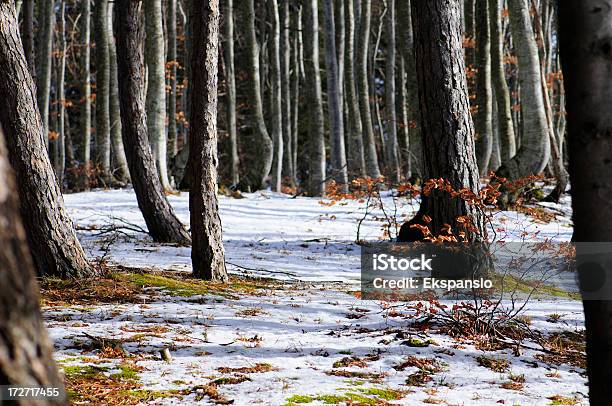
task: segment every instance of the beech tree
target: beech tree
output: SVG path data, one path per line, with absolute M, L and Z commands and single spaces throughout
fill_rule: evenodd
M 95 111 L 96 139 L 98 159 L 102 173 L 102 177 L 107 185 L 110 181 L 111 174 L 110 161 L 111 154 L 110 135 L 109 89 L 110 81 L 109 35 L 108 30 L 108 0 L 96 0 L 94 11 L 94 32 L 96 44 L 95 52 L 96 60 L 96 92 Z

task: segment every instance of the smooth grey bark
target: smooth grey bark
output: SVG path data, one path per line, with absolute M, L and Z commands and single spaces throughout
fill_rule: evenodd
M 407 104 L 406 77 L 406 64 L 404 59 L 400 54 L 398 70 L 396 76 L 396 85 L 398 97 L 396 105 L 399 131 L 398 134 L 398 146 L 400 157 L 402 175 L 409 179 L 412 177 L 412 159 L 410 155 L 410 135 Z
M 250 152 L 249 168 L 242 181 L 246 189 L 259 189 L 265 187 L 266 180 L 272 167 L 274 146 L 267 129 L 263 114 L 263 109 L 259 60 L 260 49 L 257 40 L 255 28 L 255 17 L 254 0 L 240 0 L 241 16 L 244 20 L 248 75 L 247 84 L 247 94 L 250 109 L 251 125 L 255 135 L 255 141 Z
M 300 103 L 300 84 L 304 74 L 303 65 L 303 56 L 302 35 L 301 31 L 302 23 L 302 8 L 299 3 L 295 10 L 292 25 L 295 34 L 293 40 L 293 44 L 292 61 L 293 69 L 291 81 L 291 112 L 292 154 L 291 159 L 293 172 L 291 176 L 293 184 L 297 185 L 297 172 L 298 162 L 297 158 L 298 152 L 299 113 Z
M 193 245 L 191 253 L 194 277 L 225 283 L 228 279 L 225 263 L 225 254 L 222 239 L 222 230 L 218 207 L 217 188 L 217 111 L 219 20 L 219 0 L 211 0 L 206 2 L 194 3 L 191 23 L 194 37 L 200 39 L 194 42 L 191 57 L 192 76 L 190 142 L 190 155 L 192 174 L 192 179 L 189 197 L 191 226 L 192 231 Z
M 227 130 L 229 135 L 230 147 L 230 177 L 233 185 L 238 184 L 240 180 L 239 171 L 239 164 L 236 115 L 236 89 L 234 59 L 234 29 L 233 0 L 225 0 L 225 34 L 224 55 L 225 61 L 226 107 Z
M 22 35 L 24 50 L 27 62 L 30 69 L 30 73 L 34 78 L 36 76 L 35 59 L 34 30 L 34 8 L 35 0 L 24 0 L 23 13 L 23 22 L 21 35 Z
M 109 110 L 110 130 L 114 163 L 114 175 L 117 180 L 124 183 L 130 182 L 129 170 L 126 157 L 122 138 L 120 108 L 118 91 L 117 62 L 115 40 L 113 33 L 113 18 L 114 2 L 109 2 L 108 6 L 109 58 Z
M 279 10 L 277 0 L 270 0 L 269 3 L 272 23 L 271 26 L 272 33 L 271 34 L 270 62 L 271 67 L 270 71 L 271 93 L 270 98 L 271 108 L 272 136 L 274 147 L 274 151 L 271 186 L 273 191 L 281 192 L 282 183 L 282 174 L 283 154 L 284 150 L 283 143 L 282 94 L 282 86 L 280 54 L 280 31 L 281 33 Z
M 474 129 L 471 117 L 462 43 L 460 7 L 459 0 L 412 0 L 412 19 L 415 37 L 415 58 L 419 83 L 419 91 L 425 171 L 427 179 L 445 179 L 455 191 L 466 189 L 477 194 L 479 189 L 479 178 L 474 146 Z M 446 223 L 450 225 L 457 239 L 461 241 L 458 231 L 462 229 L 461 224 L 457 221 L 460 216 L 472 223 L 476 231 L 466 231 L 468 241 L 485 241 L 487 236 L 483 215 L 477 207 L 445 191 L 433 190 L 428 196 L 424 196 L 416 218 L 402 226 L 399 239 L 405 241 L 415 232 L 409 226 L 415 222 L 422 224 L 422 216 L 427 215 L 432 219 L 427 225 L 434 236 L 440 235 Z
M 516 148 L 514 128 L 512 120 L 511 101 L 508 87 L 505 76 L 504 61 L 503 39 L 502 20 L 500 0 L 490 0 L 491 57 L 491 62 L 492 82 L 494 90 L 497 108 L 497 115 L 499 136 L 498 138 L 502 163 L 512 158 L 516 153 Z
M 363 0 L 361 6 L 361 11 L 359 33 L 359 44 L 357 47 L 356 64 L 359 95 L 360 112 L 363 131 L 365 136 L 364 141 L 364 156 L 367 176 L 374 178 L 379 178 L 381 174 L 378 163 L 375 138 L 372 121 L 372 115 L 370 105 L 370 97 L 368 67 L 368 55 L 370 34 L 371 12 L 371 0 Z
M 521 94 L 522 131 L 521 144 L 515 156 L 504 164 L 496 173 L 501 176 L 512 180 L 534 174 L 538 174 L 543 171 L 548 162 L 550 154 L 550 148 L 547 123 L 542 88 L 540 67 L 537 47 L 533 31 L 529 9 L 529 0 L 514 0 L 509 2 L 510 25 L 518 63 L 518 76 Z
M 118 77 L 123 139 L 131 177 L 139 207 L 142 213 L 150 235 L 156 242 L 175 243 L 188 246 L 191 242 L 190 236 L 175 215 L 168 201 L 156 170 L 147 135 L 146 115 L 144 103 L 144 60 L 142 47 L 144 36 L 142 20 L 142 1 L 127 1 L 115 3 L 117 20 L 116 27 Z
M 414 56 L 414 36 L 412 24 L 411 7 L 411 0 L 396 2 L 398 21 L 401 22 L 398 26 L 398 37 L 402 45 L 399 47 L 404 64 L 406 75 L 406 99 L 407 121 L 405 131 L 409 134 L 406 143 L 408 150 L 405 151 L 407 159 L 410 163 L 409 167 L 411 173 L 405 173 L 408 178 L 422 177 L 423 159 L 420 126 L 420 113 L 418 91 L 418 84 L 416 74 L 416 68 Z
M 93 273 L 86 259 L 82 248 L 76 237 L 71 220 L 66 211 L 61 193 L 55 177 L 45 146 L 46 132 L 36 103 L 36 89 L 24 55 L 13 3 L 3 1 L 0 5 L 0 83 L 0 124 L 4 131 L 9 152 L 9 159 L 17 176 L 17 182 L 20 205 L 29 244 L 38 274 L 62 277 L 82 277 Z
M 345 73 L 345 87 L 346 93 L 348 133 L 347 139 L 348 153 L 347 165 L 348 173 L 350 178 L 361 178 L 366 177 L 363 138 L 363 129 L 359 107 L 359 103 L 355 73 L 355 37 L 356 39 L 354 5 L 353 0 L 346 0 L 346 32 L 345 61 L 346 68 Z
M 586 0 L 578 2 L 558 1 L 559 40 L 566 95 L 569 165 L 571 183 L 574 232 L 572 239 L 576 243 L 612 241 L 612 205 L 610 205 L 609 192 L 612 181 L 612 167 L 610 158 L 611 140 L 609 136 L 612 120 L 609 110 L 612 103 L 612 88 L 610 78 L 612 67 L 612 28 L 610 24 L 612 10 L 598 1 Z M 587 366 L 590 405 L 606 405 L 612 397 L 612 388 L 609 377 L 612 358 L 612 300 L 588 300 L 584 297 L 583 304 L 585 317 Z M 578 277 L 584 292 L 589 292 L 591 286 L 603 294 L 609 270 L 606 263 L 583 261 L 583 265 L 578 267 Z M 590 244 L 576 244 L 576 257 L 594 253 Z M 603 285 L 597 284 L 601 280 Z
M 331 176 L 335 181 L 342 193 L 348 193 L 348 182 L 346 156 L 344 140 L 344 124 L 342 112 L 341 83 L 341 78 L 338 66 L 336 47 L 336 37 L 334 11 L 332 0 L 324 0 L 323 8 L 325 39 L 325 62 L 327 77 L 327 82 L 328 114 L 330 123 L 331 157 Z
M 109 98 L 110 72 L 108 20 L 108 0 L 96 0 L 94 11 L 94 33 L 96 45 L 95 49 L 96 67 L 96 94 L 95 111 L 97 160 L 100 168 L 103 181 L 108 185 L 111 179 L 110 155 L 111 157 Z
M 80 157 L 83 171 L 80 181 L 82 189 L 89 189 L 89 173 L 91 168 L 91 97 L 90 48 L 90 41 L 91 21 L 90 17 L 91 11 L 91 0 L 83 0 L 81 4 L 81 18 L 82 22 L 81 33 L 81 57 L 80 65 L 81 69 L 82 89 L 81 110 L 80 119 L 81 125 L 80 129 L 81 133 L 81 155 Z
M 171 146 L 171 156 L 174 157 L 178 152 L 176 113 L 177 93 L 177 45 L 176 30 L 177 8 L 177 0 L 167 0 L 167 15 L 166 19 L 167 33 L 167 52 L 166 65 L 169 70 L 168 79 L 169 88 L 167 104 L 168 103 L 167 113 L 168 119 L 168 142 Z M 231 17 L 231 12 L 229 16 Z
M 58 54 L 57 73 L 57 101 L 58 121 L 57 125 L 58 135 L 57 144 L 58 152 L 55 163 L 55 171 L 57 180 L 61 190 L 63 182 L 66 163 L 65 145 L 66 133 L 65 119 L 66 117 L 65 82 L 66 58 L 67 45 L 66 42 L 65 16 L 65 2 L 62 0 L 60 2 L 60 13 Z
M 401 178 L 399 154 L 399 150 L 397 136 L 397 126 L 396 103 L 395 94 L 396 96 L 396 71 L 396 34 L 395 23 L 396 17 L 395 0 L 387 0 L 387 18 L 386 27 L 387 41 L 386 46 L 385 91 L 385 102 L 387 141 L 385 145 L 386 158 L 390 179 L 395 183 L 399 182 Z
M 476 2 L 475 34 L 476 46 L 476 67 L 477 71 L 476 82 L 476 112 L 474 116 L 474 120 L 476 144 L 476 153 L 479 171 L 481 176 L 487 176 L 493 146 L 492 107 L 491 64 L 491 40 L 489 20 L 489 0 L 480 0 Z
M 49 119 L 51 80 L 53 33 L 55 22 L 54 1 L 45 1 L 40 4 L 42 20 L 39 24 L 38 36 L 39 34 L 38 49 L 39 53 L 38 57 L 36 85 L 37 85 L 37 100 L 41 115 L 43 126 L 45 133 L 45 141 L 48 150 L 49 146 Z
M 319 32 L 317 0 L 303 0 L 304 14 L 306 28 L 303 32 L 305 49 L 305 81 L 309 120 L 309 168 L 308 191 L 311 196 L 321 196 L 325 195 L 326 167 L 326 156 L 324 134 L 324 119 L 321 80 L 319 58 Z
M 290 10 L 291 4 L 287 2 L 281 2 L 281 14 L 282 18 L 281 25 L 281 41 L 280 46 L 281 60 L 281 78 L 282 100 L 282 121 L 283 145 L 284 149 L 283 154 L 283 163 L 282 174 L 284 178 L 288 179 L 290 186 L 295 186 L 293 175 L 294 171 L 293 164 L 293 147 L 291 96 L 291 44 L 290 31 L 291 27 L 290 14 Z
M 166 105 L 165 74 L 164 39 L 162 23 L 162 0 L 145 0 L 144 4 L 146 35 L 146 47 L 145 58 L 147 67 L 146 112 L 147 130 L 158 174 L 164 190 L 170 190 L 171 186 L 169 181 L 167 167 L 167 139 L 165 131 Z
M 4 143 L 4 137 L 0 128 L 0 285 L 2 289 L 0 296 L 0 381 L 3 385 L 20 386 L 37 386 L 63 388 L 63 383 L 53 359 L 53 347 L 48 337 L 39 305 L 39 296 L 32 259 L 26 243 L 26 237 L 21 220 L 14 176 L 7 159 L 7 154 Z M 64 405 L 68 401 L 62 396 L 43 400 L 25 399 L 21 401 L 6 402 L 22 406 L 39 405 L 47 406 Z M 5 6 L 11 4 L 5 2 L 0 8 L 0 20 L 4 26 L 6 12 L 15 12 Z

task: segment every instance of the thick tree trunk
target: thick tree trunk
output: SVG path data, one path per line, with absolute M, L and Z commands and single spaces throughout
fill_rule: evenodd
M 243 181 L 246 188 L 257 189 L 264 188 L 268 176 L 272 167 L 273 155 L 273 143 L 267 130 L 263 115 L 263 107 L 261 94 L 261 84 L 259 62 L 259 55 L 260 51 L 256 36 L 255 25 L 255 17 L 254 0 L 241 0 L 240 4 L 245 27 L 246 50 L 248 63 L 247 68 L 248 75 L 247 84 L 247 93 L 251 115 L 252 127 L 255 134 L 255 142 L 249 155 L 251 155 L 249 161 L 250 167 Z
M 386 49 L 387 55 L 386 55 L 385 94 L 385 98 L 387 141 L 385 145 L 385 149 L 388 172 L 391 180 L 396 183 L 400 181 L 400 162 L 398 152 L 396 102 L 395 96 L 396 90 L 395 68 L 396 62 L 396 55 L 395 4 L 395 0 L 388 0 L 387 5 L 387 18 L 386 29 L 387 38 Z
M 168 141 L 171 146 L 171 156 L 174 157 L 178 152 L 176 116 L 176 106 L 177 100 L 176 96 L 177 88 L 177 40 L 176 36 L 177 0 L 167 0 L 167 16 L 166 20 L 167 30 L 167 55 L 166 62 L 169 72 L 168 84 L 169 84 L 167 117 L 168 115 Z M 228 20 L 231 20 L 232 13 L 228 13 Z
M 110 125 L 109 100 L 110 62 L 109 57 L 108 8 L 108 0 L 96 0 L 94 11 L 94 29 L 96 45 L 95 49 L 96 63 L 96 96 L 95 107 L 96 138 L 98 161 L 104 183 L 108 185 L 111 180 L 110 163 Z
M 425 170 L 427 179 L 445 179 L 455 191 L 465 189 L 478 194 L 479 180 L 474 148 L 474 130 L 471 118 L 462 44 L 460 7 L 459 0 L 412 0 L 412 16 L 415 38 L 415 56 L 419 85 L 419 90 Z M 458 218 L 467 219 L 475 228 L 474 233 L 468 230 L 466 234 L 467 240 L 480 241 L 487 239 L 483 216 L 478 209 L 459 197 L 453 197 L 446 191 L 432 190 L 429 196 L 424 196 L 417 217 L 401 227 L 400 240 L 411 240 L 416 231 L 409 226 L 415 222 L 423 224 L 422 216 L 427 215 L 432 219 L 427 225 L 434 236 L 440 235 L 445 224 L 450 225 L 458 240 L 462 239 L 457 235 L 462 228 Z
M 90 26 L 91 0 L 83 0 L 81 4 L 81 18 L 82 22 L 81 33 L 81 61 L 80 61 L 82 85 L 81 113 L 80 120 L 81 124 L 80 128 L 81 134 L 81 154 L 80 158 L 83 172 L 80 177 L 79 181 L 81 189 L 88 190 L 90 186 L 89 181 L 89 176 L 91 161 L 91 96 L 90 51 Z
M 363 140 L 363 131 L 359 107 L 359 103 L 355 73 L 355 37 L 356 39 L 354 5 L 353 0 L 346 0 L 346 36 L 345 59 L 346 70 L 345 75 L 346 103 L 348 107 L 347 112 L 348 134 L 347 138 L 348 144 L 348 156 L 347 165 L 350 178 L 361 178 L 366 176 Z
M 520 148 L 512 159 L 508 161 L 497 171 L 498 175 L 511 179 L 515 179 L 542 172 L 547 164 L 550 156 L 550 149 L 546 115 L 542 90 L 538 52 L 529 11 L 529 0 L 514 0 L 509 2 L 510 23 L 518 64 L 518 73 L 521 95 L 521 108 L 523 128 Z
M 368 67 L 368 55 L 370 34 L 371 12 L 371 0 L 363 0 L 361 6 L 361 11 L 359 33 L 359 43 L 357 47 L 357 54 L 356 58 L 359 94 L 359 101 L 362 126 L 365 135 L 364 142 L 364 150 L 366 170 L 367 175 L 372 178 L 379 178 L 381 175 L 378 163 L 375 138 L 372 121 L 372 117 L 370 105 L 370 97 Z
M 494 88 L 497 107 L 497 113 L 500 151 L 502 163 L 506 162 L 516 154 L 515 134 L 512 120 L 511 101 L 507 83 L 505 78 L 502 23 L 502 11 L 500 5 L 500 0 L 490 0 L 491 42 L 492 83 Z
M 109 105 L 110 131 L 112 144 L 115 169 L 114 176 L 121 182 L 130 182 L 129 171 L 122 138 L 121 125 L 120 107 L 118 89 L 117 62 L 115 40 L 113 33 L 113 18 L 114 2 L 110 2 L 108 7 L 109 11 L 108 19 L 109 29 L 109 78 Z
M 41 13 L 44 17 L 43 21 L 39 23 L 39 28 L 38 32 L 39 38 L 39 47 L 37 83 L 37 100 L 41 115 L 43 127 L 45 132 L 45 143 L 49 148 L 49 105 L 51 85 L 52 52 L 53 38 L 53 33 L 55 21 L 54 1 L 46 1 L 40 3 Z
M 609 112 L 612 101 L 612 90 L 610 79 L 612 68 L 612 28 L 611 24 L 612 10 L 596 0 L 584 0 L 579 2 L 569 1 L 558 1 L 560 51 L 567 99 L 567 113 L 569 164 L 571 184 L 574 231 L 573 242 L 612 242 L 612 206 L 609 199 L 612 180 L 612 166 L 610 162 L 612 117 Z M 584 300 L 586 335 L 587 367 L 589 382 L 589 401 L 591 405 L 608 405 L 612 396 L 612 388 L 609 377 L 612 360 L 612 300 Z M 609 272 L 607 265 L 602 264 L 605 268 L 599 268 L 600 274 L 592 267 L 578 267 L 579 281 L 593 282 L 598 274 L 605 279 Z M 577 255 L 582 255 L 580 243 L 576 250 Z
M 2 2 L 0 8 L 0 92 L 3 96 L 0 102 L 0 122 L 6 134 L 10 160 L 17 175 L 17 182 L 21 208 L 28 240 L 39 275 L 52 275 L 62 277 L 80 277 L 93 273 L 73 230 L 72 222 L 65 209 L 62 197 L 45 146 L 45 132 L 36 102 L 36 89 L 27 64 L 21 43 L 13 3 Z
M 282 96 L 282 85 L 280 55 L 280 20 L 278 4 L 278 0 L 271 0 L 269 1 L 272 24 L 270 59 L 271 71 L 270 69 L 271 95 L 271 105 L 272 135 L 274 146 L 274 156 L 273 161 L 271 186 L 273 191 L 281 192 L 282 183 L 282 175 L 283 153 L 284 152 L 283 141 Z
M 291 3 L 287 2 L 281 2 L 281 14 L 282 18 L 281 27 L 281 77 L 282 99 L 282 111 L 283 145 L 284 149 L 283 156 L 283 166 L 282 173 L 283 177 L 289 180 L 290 186 L 295 186 L 293 175 L 294 171 L 293 166 L 293 149 L 292 141 L 293 137 L 292 130 L 291 99 L 291 48 L 290 29 L 291 27 L 290 14 Z
M 230 174 L 232 185 L 238 184 L 240 180 L 239 173 L 239 163 L 237 134 L 236 111 L 236 88 L 234 62 L 234 28 L 233 5 L 233 0 L 225 0 L 225 42 L 224 47 L 226 83 L 226 104 L 227 130 L 229 134 L 230 148 Z
M 191 241 L 188 233 L 174 214 L 165 194 L 155 167 L 147 136 L 146 116 L 143 97 L 144 87 L 144 71 L 142 46 L 144 34 L 142 23 L 142 1 L 116 2 L 117 32 L 116 31 L 119 89 L 123 138 L 131 177 L 139 206 L 151 236 L 157 242 L 173 243 L 189 245 Z
M 348 181 L 346 163 L 346 156 L 344 140 L 344 124 L 342 112 L 341 83 L 336 50 L 336 36 L 335 27 L 334 8 L 331 0 L 324 0 L 325 55 L 327 80 L 328 114 L 330 123 L 331 157 L 331 166 L 332 176 L 342 193 L 348 193 Z
M 304 33 L 305 55 L 306 92 L 309 117 L 309 172 L 308 191 L 311 196 L 323 196 L 325 192 L 326 168 L 326 158 L 324 134 L 324 119 L 321 80 L 319 60 L 319 35 L 318 12 L 316 0 L 303 0 L 304 9 L 305 27 Z
M 189 199 L 191 224 L 193 239 L 192 255 L 193 272 L 196 277 L 216 281 L 227 281 L 228 277 L 225 266 L 225 258 L 222 237 L 222 230 L 218 207 L 217 189 L 217 70 L 219 31 L 219 0 L 211 0 L 194 4 L 192 18 L 193 37 L 198 39 L 193 46 L 191 58 L 192 76 L 190 142 L 190 157 L 192 173 L 192 179 Z
M 22 34 L 24 50 L 29 69 L 32 77 L 36 78 L 35 57 L 34 34 L 34 8 L 35 0 L 25 0 L 23 8 L 23 17 Z
M 145 54 L 147 69 L 146 114 L 147 130 L 158 174 L 164 190 L 170 190 L 171 186 L 169 181 L 167 167 L 167 140 L 165 130 L 166 105 L 165 72 L 164 41 L 162 22 L 162 0 L 145 0 L 144 4 L 146 33 L 146 50 Z
M 476 4 L 476 67 L 477 71 L 476 84 L 476 113 L 474 119 L 477 159 L 479 171 L 481 176 L 487 176 L 493 143 L 492 132 L 492 99 L 491 76 L 491 40 L 489 22 L 489 0 L 478 0 Z
M 36 283 L 34 269 L 20 218 L 18 201 L 15 191 L 15 184 L 13 174 L 7 161 L 3 135 L 0 129 L 0 285 L 2 289 L 0 296 L 0 384 L 18 386 L 41 386 L 62 388 L 63 384 L 52 357 L 52 346 L 48 338 L 39 306 L 38 287 Z M 25 400 L 13 403 L 20 405 L 66 405 L 66 399 L 62 396 L 55 399 L 41 400 Z M 4 32 L 7 12 L 15 12 L 11 3 L 3 3 L 0 7 L 0 21 Z
M 398 26 L 398 33 L 401 43 L 400 50 L 404 63 L 406 75 L 406 90 L 407 126 L 405 128 L 408 135 L 406 144 L 410 147 L 406 152 L 410 163 L 411 173 L 406 175 L 413 178 L 417 176 L 422 178 L 423 159 L 421 143 L 420 118 L 418 91 L 418 84 L 416 74 L 416 69 L 414 55 L 414 41 L 411 12 L 411 0 L 403 0 L 396 3 L 398 19 L 401 23 Z

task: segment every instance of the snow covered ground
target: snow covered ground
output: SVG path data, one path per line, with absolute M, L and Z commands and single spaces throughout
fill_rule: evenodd
M 518 405 L 587 404 L 584 370 L 573 362 L 560 361 L 527 340 L 524 348 L 489 349 L 467 338 L 451 337 L 435 326 L 416 326 L 408 308 L 358 299 L 360 250 L 356 242 L 358 230 L 360 240 L 380 240 L 385 214 L 408 219 L 418 207 L 414 200 L 383 198 L 385 212 L 378 208 L 365 216 L 366 203 L 352 200 L 335 203 L 265 192 L 245 195 L 243 199 L 221 197 L 220 203 L 229 272 L 235 275 L 272 278 L 256 289 L 229 294 L 181 294 L 154 284 L 141 292 L 138 302 L 81 304 L 47 302 L 44 313 L 57 349 L 56 356 L 68 375 L 94 370 L 104 377 L 115 376 L 134 383 L 128 402 L 162 404 L 221 403 L 232 400 L 234 404 L 379 404 Z M 112 190 L 65 195 L 65 200 L 89 258 L 127 267 L 190 272 L 190 249 L 156 244 L 137 228 L 146 228 L 131 190 Z M 581 302 L 553 295 L 530 300 L 521 319 L 545 338 L 581 334 L 583 319 Z M 492 227 L 500 239 L 546 239 L 568 241 L 572 232 L 568 202 L 548 206 L 557 219 L 546 224 L 518 212 L 496 213 Z M 118 355 L 81 346 L 93 337 L 120 340 L 123 353 Z M 188 225 L 188 194 L 169 197 L 178 217 Z M 163 362 L 158 351 L 168 347 L 173 360 Z M 127 362 L 135 373 L 121 375 Z M 120 232 L 105 232 L 112 225 L 121 226 Z M 211 385 L 219 394 L 210 395 Z

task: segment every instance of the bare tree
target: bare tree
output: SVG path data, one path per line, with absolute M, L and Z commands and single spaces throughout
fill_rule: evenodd
M 23 19 L 22 34 L 24 50 L 27 62 L 30 69 L 30 73 L 34 78 L 36 76 L 35 61 L 34 31 L 34 8 L 35 0 L 24 0 L 23 13 Z
M 83 189 L 89 189 L 89 174 L 91 162 L 91 85 L 90 62 L 91 53 L 90 46 L 90 33 L 91 29 L 90 25 L 91 4 L 91 0 L 83 0 L 81 4 L 81 18 L 82 22 L 81 33 L 81 58 L 80 65 L 82 81 L 82 99 L 80 119 L 81 127 L 80 129 L 81 133 L 81 154 L 80 158 L 83 166 L 83 172 L 80 178 L 80 187 Z
M 284 149 L 283 156 L 283 165 L 282 174 L 284 178 L 288 179 L 291 186 L 296 185 L 293 176 L 294 171 L 293 152 L 293 146 L 291 96 L 291 40 L 290 35 L 291 27 L 290 14 L 291 3 L 287 2 L 281 2 L 281 41 L 280 45 L 281 53 L 281 79 L 282 101 L 282 111 L 283 145 Z
M 94 11 L 94 32 L 96 44 L 95 52 L 96 60 L 96 98 L 95 103 L 96 139 L 98 159 L 97 160 L 100 166 L 102 178 L 108 184 L 111 178 L 110 165 L 110 124 L 109 101 L 110 66 L 109 51 L 108 14 L 108 0 L 96 0 Z
M 387 12 L 386 33 L 387 39 L 386 50 L 385 99 L 387 141 L 385 145 L 386 160 L 390 177 L 393 182 L 400 182 L 400 164 L 398 152 L 397 127 L 396 104 L 395 94 L 396 92 L 396 81 L 395 77 L 396 73 L 396 36 L 395 17 L 396 13 L 395 4 L 395 0 L 388 0 L 387 5 Z
M 120 102 L 123 140 L 131 177 L 139 206 L 151 236 L 155 241 L 188 245 L 192 242 L 188 233 L 174 214 L 165 194 L 157 172 L 147 137 L 146 116 L 143 97 L 144 89 L 144 62 L 142 46 L 144 38 L 144 31 L 142 21 L 142 1 L 126 1 L 115 4 L 117 21 L 116 28 L 119 94 Z
M 489 20 L 489 0 L 476 1 L 475 37 L 476 41 L 476 67 L 477 71 L 476 82 L 476 113 L 474 119 L 476 143 L 476 151 L 479 171 L 481 176 L 487 176 L 493 145 L 492 107 L 491 66 L 491 40 Z
M 232 184 L 238 184 L 240 180 L 239 173 L 239 163 L 236 121 L 236 87 L 234 61 L 234 29 L 233 0 L 225 0 L 225 42 L 224 46 L 226 90 L 226 101 L 227 129 L 229 134 L 230 144 L 230 175 Z
M 274 147 L 274 156 L 272 170 L 272 189 L 275 191 L 281 191 L 282 174 L 283 154 L 284 150 L 283 145 L 282 94 L 281 61 L 280 63 L 280 36 L 281 30 L 278 4 L 278 0 L 271 0 L 269 1 L 272 24 L 272 37 L 270 53 L 270 57 L 271 73 L 270 77 L 271 85 L 271 101 L 272 135 Z
M 176 113 L 177 93 L 177 37 L 176 27 L 177 15 L 177 0 L 167 0 L 167 15 L 166 19 L 167 31 L 167 51 L 166 64 L 169 70 L 168 79 L 169 90 L 167 103 L 168 103 L 167 111 L 168 123 L 168 140 L 171 147 L 171 156 L 174 157 L 178 152 Z M 231 19 L 231 12 L 228 18 Z
M 52 52 L 53 38 L 53 33 L 55 22 L 54 1 L 46 1 L 40 3 L 40 14 L 43 18 L 39 23 L 39 28 L 38 33 L 39 37 L 38 46 L 39 44 L 38 52 L 37 75 L 36 79 L 38 100 L 37 100 L 42 119 L 43 127 L 45 131 L 45 143 L 49 148 L 49 139 L 48 135 L 49 127 L 49 105 L 51 85 Z

